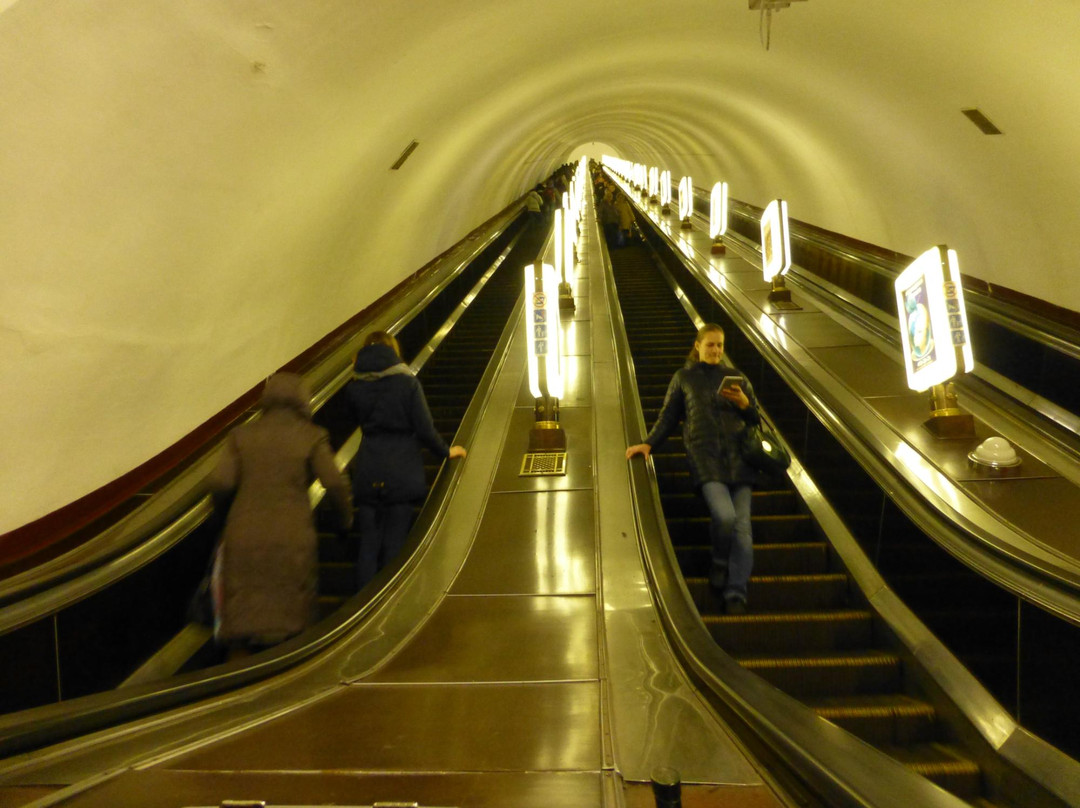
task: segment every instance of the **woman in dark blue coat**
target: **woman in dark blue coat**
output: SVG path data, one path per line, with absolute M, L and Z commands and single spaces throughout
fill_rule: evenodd
M 346 397 L 353 417 L 362 430 L 361 444 L 352 468 L 354 496 L 360 541 L 358 577 L 361 588 L 401 550 L 411 526 L 415 506 L 425 497 L 427 489 L 421 452 L 422 446 L 440 458 L 466 457 L 466 450 L 460 446 L 448 446 L 436 430 L 420 384 L 411 370 L 401 359 L 397 341 L 390 333 L 380 331 L 368 334 L 355 362 L 353 379 L 346 388 Z
M 723 363 L 724 333 L 719 325 L 707 324 L 700 329 L 687 362 L 673 377 L 655 425 L 644 443 L 629 447 L 626 452 L 627 460 L 639 453 L 646 457 L 681 425 L 693 484 L 699 489 L 710 511 L 710 536 L 712 544 L 712 563 L 709 576 L 710 584 L 722 593 L 728 613 L 738 614 L 746 611 L 747 591 L 753 560 L 750 504 L 756 473 L 740 456 L 741 434 L 747 427 L 761 422 L 750 382 L 721 387 L 724 376 L 734 375 L 733 369 Z

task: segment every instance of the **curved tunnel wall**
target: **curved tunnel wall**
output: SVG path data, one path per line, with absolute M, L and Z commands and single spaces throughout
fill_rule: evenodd
M 911 255 L 942 241 L 959 250 L 965 273 L 1080 311 L 1070 240 L 1080 188 L 1074 148 L 1080 140 L 1080 106 L 1070 52 L 1080 28 L 1071 0 L 1046 0 L 1036 8 L 1003 0 L 928 6 L 919 0 L 864 5 L 807 0 L 773 15 L 769 50 L 762 47 L 760 17 L 741 0 L 681 0 L 661 6 L 642 0 L 617 5 L 510 0 L 427 4 L 358 4 L 335 0 L 166 3 L 162 0 L 0 0 L 0 262 L 0 425 L 5 435 L 0 466 L 0 534 L 32 521 L 121 475 L 170 445 L 440 252 L 573 154 L 579 143 L 605 142 L 627 157 L 692 175 L 700 186 L 725 178 L 736 197 L 758 205 L 782 194 L 798 219 Z M 983 136 L 959 111 L 979 106 L 1006 134 Z M 398 172 L 389 168 L 413 139 L 420 145 Z

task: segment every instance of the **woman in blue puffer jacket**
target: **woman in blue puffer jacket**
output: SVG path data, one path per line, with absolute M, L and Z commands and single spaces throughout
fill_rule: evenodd
M 426 448 L 438 458 L 464 458 L 467 450 L 460 446 L 448 446 L 436 430 L 421 385 L 409 367 L 402 361 L 397 341 L 389 332 L 379 331 L 367 335 L 355 361 L 353 381 L 346 386 L 346 398 L 353 417 L 362 431 L 362 441 L 352 468 L 356 522 L 360 535 L 358 578 L 361 588 L 401 550 L 411 526 L 415 506 L 425 497 L 427 489 L 421 449 Z
M 627 460 L 638 453 L 646 457 L 681 425 L 693 484 L 701 493 L 709 509 L 712 562 L 709 575 L 710 586 L 721 592 L 729 615 L 746 612 L 748 584 L 753 562 L 751 523 L 751 495 L 756 473 L 741 457 L 740 448 L 742 433 L 748 425 L 761 423 L 753 391 L 749 381 L 721 387 L 724 377 L 735 375 L 734 369 L 724 363 L 724 332 L 718 324 L 706 324 L 700 329 L 687 362 L 673 377 L 655 425 L 644 443 L 631 446 L 626 451 Z

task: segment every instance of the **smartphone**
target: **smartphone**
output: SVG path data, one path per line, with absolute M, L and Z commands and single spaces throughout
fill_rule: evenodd
M 743 388 L 744 384 L 743 376 L 724 376 L 718 389 L 718 393 L 729 387 L 737 385 Z

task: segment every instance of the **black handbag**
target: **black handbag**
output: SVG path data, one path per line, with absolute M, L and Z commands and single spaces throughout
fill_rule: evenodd
M 773 476 L 780 476 L 787 470 L 791 463 L 790 454 L 786 451 L 772 432 L 760 425 L 752 425 L 746 427 L 742 434 L 742 440 L 740 451 L 742 459 L 757 471 Z

